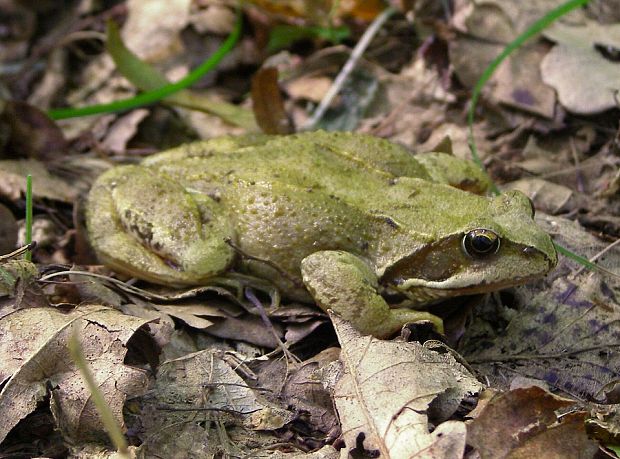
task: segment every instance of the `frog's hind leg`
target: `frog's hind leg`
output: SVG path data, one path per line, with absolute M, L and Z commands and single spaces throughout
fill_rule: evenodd
M 351 322 L 356 329 L 365 334 L 370 334 L 379 338 L 386 338 L 394 334 L 406 324 L 425 320 L 433 323 L 439 332 L 443 333 L 443 324 L 441 319 L 427 312 L 405 309 L 391 309 L 378 291 L 378 282 L 376 276 L 365 262 L 353 254 L 342 251 L 320 251 L 307 256 L 302 262 L 302 274 L 305 285 L 322 310 L 332 309 L 343 318 Z
M 90 192 L 87 205 L 86 218 L 90 240 L 100 260 L 119 272 L 161 284 L 184 285 L 199 283 L 225 270 L 233 260 L 234 251 L 226 242 L 226 238 L 232 238 L 233 232 L 218 203 L 206 196 L 190 194 L 180 185 L 163 174 L 138 166 L 122 166 L 111 169 L 98 178 Z

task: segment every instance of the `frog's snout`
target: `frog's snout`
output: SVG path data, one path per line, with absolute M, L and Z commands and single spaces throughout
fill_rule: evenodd
M 534 247 L 523 247 L 523 255 L 528 258 L 532 259 L 535 257 L 539 257 L 543 258 L 546 263 L 546 269 L 542 270 L 541 276 L 555 268 L 558 263 L 558 256 L 552 241 L 550 246 L 554 248 L 553 251 L 548 252 L 540 250 Z

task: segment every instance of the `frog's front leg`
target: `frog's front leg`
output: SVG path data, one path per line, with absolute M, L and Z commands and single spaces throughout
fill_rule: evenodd
M 302 260 L 301 270 L 304 284 L 319 306 L 324 310 L 332 309 L 345 319 L 351 322 L 356 329 L 365 334 L 370 334 L 379 338 L 390 337 L 408 323 L 426 320 L 431 321 L 439 331 L 443 333 L 443 324 L 440 318 L 427 312 L 411 310 L 405 308 L 391 309 L 378 291 L 378 280 L 371 268 L 362 260 L 353 254 L 342 251 L 322 251 L 311 254 Z
M 234 251 L 226 242 L 226 238 L 232 238 L 233 232 L 227 219 L 217 203 L 207 196 L 188 193 L 182 186 L 165 175 L 140 166 L 122 166 L 111 169 L 98 178 L 90 192 L 87 205 L 86 218 L 90 240 L 101 261 L 120 272 L 156 283 L 178 285 L 197 284 L 225 270 L 233 260 Z

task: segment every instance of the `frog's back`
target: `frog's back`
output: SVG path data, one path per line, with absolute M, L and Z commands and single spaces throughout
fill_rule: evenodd
M 369 135 L 347 132 L 337 132 L 315 131 L 317 132 L 303 133 L 291 137 L 305 145 L 313 145 L 329 151 L 336 156 L 366 168 L 384 172 L 394 177 L 403 176 L 425 179 L 431 179 L 425 168 L 412 153 L 403 147 L 387 140 Z
M 354 167 L 360 167 L 395 176 L 406 176 L 427 179 L 431 179 L 425 167 L 406 149 L 389 141 L 369 135 L 346 132 L 336 132 L 316 131 L 284 136 L 274 136 L 253 134 L 242 136 L 228 136 L 184 145 L 150 157 L 144 161 L 144 165 L 158 168 L 175 163 L 206 161 L 216 163 L 242 165 L 255 165 L 260 162 L 277 164 L 280 169 L 288 162 L 292 167 L 306 156 L 315 156 L 319 150 L 342 163 L 349 163 Z
M 259 180 L 282 180 L 305 187 L 315 185 L 323 180 L 326 188 L 341 188 L 344 184 L 342 175 L 358 169 L 366 183 L 358 184 L 351 182 L 347 186 L 368 188 L 368 180 L 378 179 L 383 187 L 386 178 L 409 177 L 446 184 L 477 193 L 486 193 L 490 184 L 485 174 L 473 163 L 442 153 L 426 153 L 415 155 L 406 149 L 389 141 L 369 135 L 347 132 L 315 131 L 286 136 L 273 136 L 258 134 L 222 137 L 200 142 L 190 143 L 147 158 L 142 164 L 164 171 L 185 183 L 204 184 L 208 182 L 219 182 L 225 175 L 228 179 L 231 175 Z
M 286 136 L 258 136 L 226 137 L 185 145 L 147 158 L 142 164 L 165 173 L 192 189 L 210 194 L 215 190 L 222 191 L 235 179 L 256 182 L 283 182 L 289 185 L 324 190 L 346 199 L 348 195 L 352 200 L 367 199 L 369 190 L 382 190 L 396 177 L 405 176 L 430 180 L 430 175 L 409 151 L 386 140 L 366 135 L 343 132 L 329 132 L 319 131 Z

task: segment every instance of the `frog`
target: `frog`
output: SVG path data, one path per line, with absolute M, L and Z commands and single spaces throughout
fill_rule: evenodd
M 489 196 L 490 178 L 474 162 L 441 152 L 413 153 L 401 145 L 368 134 L 318 131 L 281 136 L 254 134 L 221 137 L 188 143 L 147 157 L 140 163 L 113 167 L 97 178 L 86 200 L 86 222 L 89 239 L 100 261 L 117 272 L 152 283 L 178 287 L 202 285 L 234 273 L 245 273 L 275 285 L 285 299 L 314 304 L 349 321 L 359 332 L 379 338 L 391 337 L 408 323 L 430 322 L 441 332 L 443 320 L 428 311 L 429 306 L 459 296 L 481 294 L 519 285 L 545 275 L 558 263 L 552 238 L 535 222 L 532 200 L 517 190 Z

